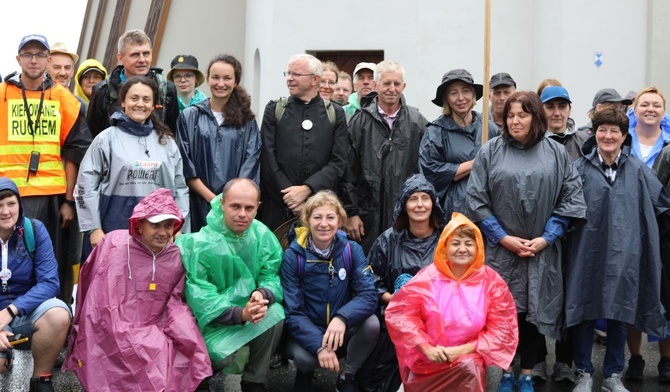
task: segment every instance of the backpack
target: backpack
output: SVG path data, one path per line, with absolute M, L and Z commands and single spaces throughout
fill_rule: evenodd
M 157 80 L 159 89 L 159 102 L 156 104 L 164 106 L 160 112 L 161 114 L 160 118 L 164 123 L 167 111 L 167 107 L 172 103 L 167 93 L 168 91 L 168 81 L 166 77 L 160 73 L 154 71 L 154 74 Z M 108 92 L 107 99 L 103 100 L 105 113 L 109 113 L 109 109 L 112 103 L 118 101 L 118 92 L 114 86 L 109 83 L 109 77 L 103 81 L 108 87 Z
M 272 101 L 276 103 L 275 112 L 276 123 L 278 123 L 282 117 L 288 104 L 288 98 L 284 97 L 281 97 Z M 336 126 L 336 118 L 335 109 L 331 101 L 323 99 L 323 101 L 332 130 L 334 131 Z
M 350 243 L 347 241 L 343 250 L 342 249 L 342 254 L 344 263 L 344 267 L 348 277 L 352 268 L 352 255 Z M 306 259 L 302 254 L 296 253 L 297 257 L 297 271 L 301 283 L 306 276 Z
M 35 261 L 36 244 L 35 239 L 35 229 L 34 222 L 28 218 L 24 216 L 23 235 L 23 239 L 24 245 L 27 251 L 33 262 Z

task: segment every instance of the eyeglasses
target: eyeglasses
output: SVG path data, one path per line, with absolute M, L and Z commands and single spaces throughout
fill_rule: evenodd
M 20 53 L 19 56 L 24 60 L 31 60 L 34 58 L 41 60 L 47 59 L 49 57 L 49 53 L 35 53 L 23 52 L 25 53 Z
M 320 84 L 322 86 L 326 86 L 326 85 L 331 87 L 335 87 L 336 86 L 336 82 L 328 81 L 321 81 Z
M 290 77 L 297 78 L 303 76 L 314 76 L 314 74 L 312 73 L 299 73 L 289 71 L 283 72 L 283 74 L 286 77 Z
M 187 74 L 183 74 L 179 75 L 173 74 L 173 80 L 178 81 L 183 80 L 181 79 L 188 80 L 186 81 L 192 80 L 195 78 L 195 74 L 191 73 L 185 73 Z

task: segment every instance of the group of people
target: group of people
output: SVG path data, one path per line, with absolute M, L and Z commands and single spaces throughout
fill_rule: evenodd
M 495 74 L 489 81 L 491 104 L 488 124 L 474 108 L 484 90 L 464 68 L 445 72 L 432 101 L 443 113 L 431 123 L 404 99 L 405 69 L 398 62 L 358 63 L 352 77 L 306 53 L 290 57 L 285 73 L 288 95 L 268 102 L 259 128 L 242 82 L 242 65 L 233 55 L 215 55 L 203 74 L 195 56 L 176 55 L 166 76 L 152 64 L 152 42 L 142 30 L 129 30 L 118 40 L 117 67 L 110 72 L 92 58 L 73 70 L 79 56 L 37 34 L 23 37 L 16 57 L 22 72 L 9 75 L 0 87 L 0 116 L 9 127 L 0 130 L 0 243 L 3 247 L 0 302 L 0 355 L 6 359 L 0 373 L 11 369 L 12 336 L 28 335 L 35 360 L 31 391 L 52 391 L 51 370 L 62 347 L 68 345 L 63 369 L 73 371 L 86 390 L 207 390 L 213 371 L 242 373 L 242 391 L 264 391 L 273 352 L 279 347 L 296 366 L 295 391 L 311 391 L 316 368 L 338 372 L 336 391 L 442 390 L 486 390 L 486 365 L 504 369 L 498 392 L 533 391 L 533 380 L 547 380 L 545 335 L 557 341 L 553 379 L 575 381 L 574 391 L 591 391 L 594 369 L 590 356 L 597 320 L 608 330 L 603 389 L 622 392 L 626 340 L 632 355 L 625 378 L 639 381 L 645 364 L 640 354 L 642 331 L 660 340 L 659 382 L 670 382 L 670 341 L 667 337 L 668 277 L 661 264 L 669 259 L 670 171 L 670 118 L 665 113 L 665 98 L 657 88 L 647 87 L 628 100 L 609 88 L 596 93 L 588 125 L 579 130 L 570 117 L 572 103 L 568 91 L 555 80 L 544 81 L 539 92 L 516 91 L 516 83 L 508 73 Z M 82 259 L 74 320 L 71 313 L 72 265 Z M 510 363 L 518 352 L 521 371 L 516 378 Z M 284 248 L 272 231 L 285 230 Z M 74 73 L 76 94 L 66 91 Z M 211 97 L 196 89 L 207 82 Z M 491 140 L 482 146 L 483 133 Z

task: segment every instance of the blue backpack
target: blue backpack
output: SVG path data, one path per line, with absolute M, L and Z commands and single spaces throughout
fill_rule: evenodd
M 24 245 L 33 262 L 35 261 L 36 244 L 35 239 L 35 229 L 34 222 L 28 218 L 24 216 L 23 235 L 23 239 Z

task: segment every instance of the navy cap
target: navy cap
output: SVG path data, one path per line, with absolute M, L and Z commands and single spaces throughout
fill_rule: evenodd
M 543 104 L 553 99 L 557 99 L 558 98 L 566 100 L 571 103 L 572 102 L 569 95 L 567 90 L 563 87 L 559 86 L 548 86 L 543 90 L 540 98 Z
M 33 41 L 37 42 L 41 44 L 45 47 L 47 51 L 50 51 L 50 47 L 47 40 L 45 36 L 36 34 L 32 34 L 26 36 L 21 39 L 18 49 L 19 53 L 23 47 L 28 43 Z

